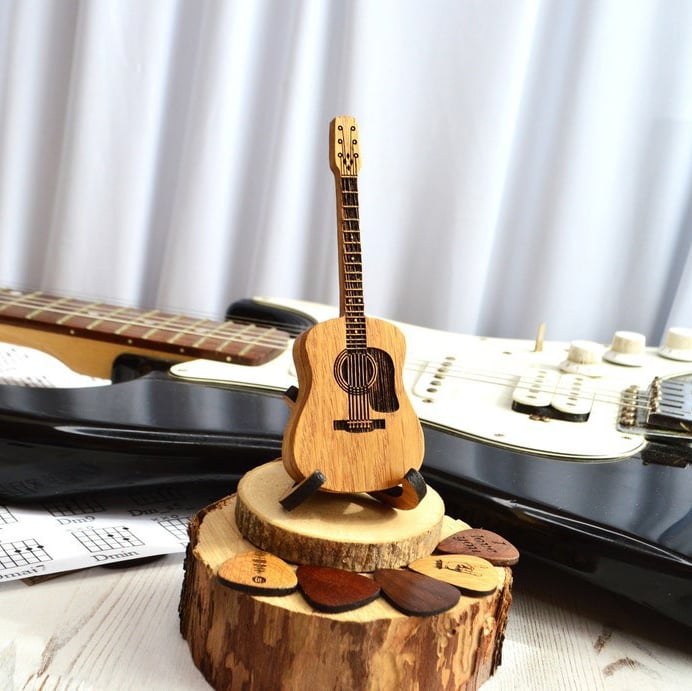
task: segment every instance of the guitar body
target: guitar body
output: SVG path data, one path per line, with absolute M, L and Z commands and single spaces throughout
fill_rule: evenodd
M 314 325 L 295 340 L 293 354 L 299 385 L 299 392 L 286 426 L 282 448 L 283 461 L 288 473 L 298 482 L 319 469 L 327 478 L 321 489 L 336 492 L 367 492 L 383 490 L 398 485 L 408 470 L 421 468 L 424 451 L 423 434 L 418 418 L 406 393 L 401 376 L 405 355 L 405 338 L 396 327 L 386 321 L 370 318 L 365 321 L 368 337 L 368 348 L 350 352 L 346 348 L 346 320 L 338 318 Z

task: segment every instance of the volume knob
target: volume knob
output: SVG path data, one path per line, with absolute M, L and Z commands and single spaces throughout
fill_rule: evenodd
M 667 332 L 663 344 L 659 350 L 660 355 L 669 359 L 681 361 L 692 361 L 692 329 L 680 327 L 670 327 Z
M 583 340 L 578 340 L 571 343 L 568 352 L 567 359 L 560 364 L 560 369 L 564 372 L 592 377 L 602 376 L 603 372 L 603 368 L 601 362 L 603 347 L 599 344 L 591 341 Z
M 604 359 L 615 364 L 633 367 L 638 367 L 644 365 L 645 345 L 645 336 L 639 333 L 628 331 L 618 331 L 614 334 L 610 349 L 603 354 Z

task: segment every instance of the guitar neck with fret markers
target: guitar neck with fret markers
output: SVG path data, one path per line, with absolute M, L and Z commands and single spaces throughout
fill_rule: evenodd
M 224 322 L 180 316 L 156 310 L 145 311 L 129 307 L 119 307 L 72 298 L 50 296 L 40 292 L 25 293 L 8 289 L 0 289 L 0 340 L 36 348 L 55 356 L 76 371 L 98 377 L 110 378 L 110 369 L 115 358 L 123 352 L 178 361 L 201 358 L 229 363 L 256 366 L 266 363 L 286 350 L 289 336 L 279 329 L 229 321 Z

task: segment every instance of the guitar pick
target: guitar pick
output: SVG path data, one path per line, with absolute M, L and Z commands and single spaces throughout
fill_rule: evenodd
M 305 598 L 311 606 L 320 611 L 333 613 L 349 611 L 365 605 L 377 598 L 380 593 L 380 588 L 374 580 L 363 575 L 337 568 L 307 565 L 298 567 L 296 574 L 299 586 Z
M 411 563 L 408 567 L 414 571 L 453 585 L 464 591 L 475 594 L 488 594 L 494 591 L 498 585 L 498 577 L 494 566 L 488 561 L 479 557 L 468 555 L 442 555 L 426 557 Z
M 480 529 L 467 529 L 456 533 L 448 537 L 439 543 L 437 547 L 437 551 L 453 554 L 478 556 L 497 566 L 509 566 L 517 563 L 520 555 L 516 547 L 499 535 L 491 531 Z
M 284 595 L 293 592 L 297 587 L 297 578 L 295 572 L 286 562 L 272 554 L 264 551 L 255 550 L 242 553 L 225 561 L 218 569 L 217 578 L 222 584 L 235 589 L 258 595 Z
M 413 616 L 430 616 L 449 610 L 457 604 L 460 598 L 460 593 L 458 589 L 450 585 L 424 575 L 410 571 L 399 569 L 381 569 L 374 572 L 374 578 L 381 588 L 382 593 L 393 606 L 405 614 Z

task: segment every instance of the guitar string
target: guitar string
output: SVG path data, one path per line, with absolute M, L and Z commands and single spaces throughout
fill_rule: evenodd
M 473 370 L 461 367 L 448 367 L 441 371 L 440 364 L 429 360 L 406 360 L 404 365 L 405 370 L 418 372 L 422 375 L 433 375 L 439 371 L 440 376 L 436 377 L 442 381 L 446 378 L 492 384 L 504 387 L 518 388 L 520 375 L 486 370 Z M 623 389 L 599 387 L 594 386 L 588 395 L 595 401 L 615 405 L 621 405 Z M 571 386 L 558 386 L 552 387 L 531 387 L 538 393 L 544 394 L 549 393 L 560 396 L 568 396 L 573 391 Z M 296 326 L 284 329 L 290 333 L 298 334 L 305 329 Z M 254 320 L 263 325 L 275 324 L 270 320 Z M 636 406 L 646 410 L 645 405 Z M 590 384 L 594 380 L 588 379 Z
M 135 315 L 134 319 L 127 319 L 104 312 L 104 308 L 112 309 L 97 303 L 85 303 L 81 312 L 58 307 L 52 308 L 49 303 L 34 299 L 19 303 L 15 301 L 11 305 L 23 308 L 30 308 L 67 317 L 93 318 L 94 321 L 106 322 L 123 326 L 144 328 L 156 331 L 173 333 L 179 336 L 189 336 L 230 342 L 234 344 L 253 345 L 286 348 L 288 339 L 280 334 L 271 333 L 271 329 L 282 331 L 277 328 L 242 320 L 232 320 L 220 322 L 204 318 L 197 319 L 189 317 L 172 315 L 161 311 L 156 316 L 152 315 L 144 319 Z M 266 328 L 270 333 L 265 332 L 258 337 L 243 335 L 242 330 L 255 325 L 258 329 Z M 190 322 L 196 326 L 177 327 L 171 318 Z M 143 315 L 142 311 L 135 308 L 122 308 Z M 208 329 L 200 328 L 204 322 L 214 326 Z M 35 322 L 55 326 L 54 322 Z M 241 333 L 234 335 L 233 330 L 239 328 Z M 116 334 L 127 339 L 127 333 Z M 0 310 L 0 322 L 4 314 Z M 64 328 L 70 328 L 68 324 L 63 324 Z M 129 336 L 136 339 L 142 337 Z
M 518 376 L 511 373 L 501 374 L 494 372 L 448 367 L 441 376 L 516 388 L 519 382 Z M 223 327 L 255 324 L 265 328 L 281 328 L 290 334 L 302 332 L 301 327 L 289 327 L 270 320 L 235 320 L 230 322 L 215 322 L 211 320 L 201 319 L 216 325 L 217 334 Z M 284 349 L 288 346 L 285 337 L 273 339 L 267 337 L 258 339 L 236 336 L 228 340 L 236 344 L 270 345 Z M 622 389 L 593 388 L 593 400 L 618 405 L 622 403 Z M 222 336 L 233 336 L 229 334 L 216 335 L 209 330 L 193 329 L 180 330 L 171 328 L 170 315 L 162 312 L 161 316 L 166 317 L 167 328 L 161 328 L 160 331 L 174 331 L 183 335 L 198 336 L 204 338 L 216 338 L 222 341 Z M 429 360 L 420 360 L 416 361 L 406 360 L 405 369 L 415 369 L 423 374 L 434 373 L 439 369 L 439 365 L 433 363 Z M 102 320 L 128 325 L 154 328 L 157 319 L 138 322 L 118 319 L 103 315 Z M 555 395 L 569 395 L 572 389 L 559 387 L 536 388 L 536 393 L 551 393 Z M 34 298 L 31 305 L 37 308 L 45 303 Z M 54 311 L 66 315 L 74 315 L 74 311 L 64 310 Z M 179 317 L 186 320 L 192 319 L 188 317 Z M 98 303 L 94 303 L 94 307 L 98 308 Z M 92 303 L 85 303 L 89 308 Z M 93 313 L 87 316 L 98 316 Z M 28 306 L 25 302 L 20 306 Z M 643 405 L 638 407 L 647 408 Z
M 362 294 L 362 279 L 360 271 L 360 234 L 358 213 L 354 216 L 347 216 L 345 207 L 358 206 L 357 178 L 341 176 L 341 183 L 341 249 L 342 273 L 345 281 L 353 281 L 353 275 L 360 283 L 357 294 Z M 347 356 L 348 383 L 355 389 L 348 392 L 348 400 L 349 420 L 358 423 L 366 424 L 370 417 L 369 401 L 367 396 L 368 386 L 365 359 L 359 348 Z M 355 310 L 353 300 L 343 284 L 340 289 L 344 292 L 341 300 L 346 314 L 346 330 L 348 335 L 352 318 L 356 318 L 364 313 L 364 306 L 362 300 L 356 302 Z M 361 337 L 351 338 L 360 345 Z M 349 340 L 347 335 L 347 345 Z
M 473 381 L 507 387 L 517 388 L 519 377 L 511 373 L 503 374 L 495 372 L 476 370 L 477 371 L 449 367 L 445 369 L 443 376 L 460 380 Z M 610 390 L 594 388 L 592 400 L 614 405 L 622 405 L 622 390 L 614 389 Z M 428 360 L 421 360 L 417 361 L 407 360 L 404 369 L 417 371 L 422 375 L 436 374 L 440 366 Z M 563 388 L 558 386 L 549 388 L 533 387 L 536 393 L 549 393 L 553 395 L 568 396 L 571 392 L 571 388 Z M 287 341 L 283 340 L 276 345 L 284 349 Z M 648 409 L 645 404 L 640 405 L 636 403 L 634 407 Z M 253 339 L 246 341 L 253 344 L 257 342 Z M 241 342 L 245 339 L 238 339 L 234 342 Z

